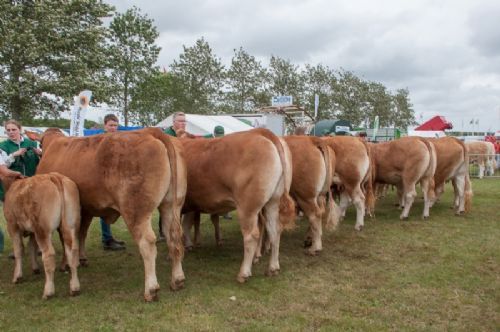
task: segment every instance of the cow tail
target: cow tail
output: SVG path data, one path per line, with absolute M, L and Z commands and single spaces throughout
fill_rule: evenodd
M 52 183 L 56 186 L 61 197 L 62 202 L 61 207 L 61 224 L 63 224 L 63 222 L 66 226 L 68 221 L 66 218 L 66 203 L 64 186 L 60 177 L 55 174 L 57 173 L 51 172 L 53 173 L 49 173 L 49 178 Z M 63 245 L 63 249 L 64 247 L 64 243 L 62 243 Z
M 283 173 L 283 184 L 284 188 L 283 193 L 280 199 L 279 208 L 279 219 L 282 229 L 293 229 L 295 226 L 295 220 L 296 216 L 295 203 L 291 197 L 289 193 L 289 188 L 287 188 L 287 184 L 289 183 L 287 174 L 288 168 L 285 156 L 284 146 L 280 138 L 267 129 L 257 128 L 259 129 L 254 129 L 254 131 L 269 139 L 275 146 L 278 152 L 282 167 Z
M 282 195 L 280 199 L 279 210 L 279 218 L 280 224 L 283 229 L 287 230 L 295 228 L 296 210 L 295 202 L 292 198 L 289 193 L 289 189 L 286 184 L 289 183 L 287 176 L 288 171 L 288 167 L 292 167 L 286 163 L 283 142 L 279 138 L 275 136 L 275 142 L 272 142 L 276 145 L 282 166 L 283 172 L 283 184 L 284 190 Z
M 324 185 L 322 189 L 322 193 L 324 193 L 324 198 L 321 198 L 321 207 L 324 211 L 322 215 L 322 221 L 325 227 L 325 229 L 330 231 L 336 229 L 339 223 L 340 219 L 340 210 L 335 202 L 331 193 L 331 187 L 333 183 L 334 167 L 331 162 L 335 157 L 335 154 L 333 150 L 329 148 L 327 144 L 319 139 L 319 143 L 317 145 L 322 154 L 325 165 L 326 173 L 325 181 Z
M 178 193 L 178 182 L 177 184 L 178 177 L 177 156 L 177 152 L 172 139 L 165 134 L 161 133 L 165 135 L 164 139 L 168 140 L 168 144 L 165 145 L 167 149 L 171 171 L 171 182 L 173 197 L 173 225 L 169 228 L 171 242 L 175 244 L 175 253 L 170 254 L 177 257 L 182 257 L 184 253 L 184 247 L 182 239 L 183 235 L 182 227 L 181 222 L 181 213 L 180 209 L 177 209 L 179 203 L 177 195 Z
M 171 137 L 162 132 L 160 128 L 149 128 L 143 130 L 149 133 L 154 137 L 160 140 L 164 145 L 167 151 L 171 173 L 171 191 L 173 194 L 173 223 L 169 229 L 169 235 L 171 244 L 169 248 L 175 247 L 175 252 L 170 252 L 170 256 L 181 257 L 184 255 L 184 248 L 182 239 L 183 235 L 181 221 L 180 211 L 175 208 L 179 204 L 177 195 L 178 185 L 177 181 L 178 177 L 177 159 L 177 152 Z
M 464 157 L 464 161 L 466 170 L 464 192 L 464 209 L 465 213 L 467 213 L 471 211 L 472 207 L 472 200 L 473 194 L 469 173 L 469 155 L 466 147 L 464 143 L 460 141 L 459 141 L 461 144 L 463 149 Z
M 376 197 L 374 191 L 374 184 L 376 176 L 375 161 L 368 143 L 362 140 L 366 150 L 369 162 L 369 168 L 364 180 L 363 179 L 364 184 L 365 196 L 365 206 L 366 210 L 370 217 L 374 217 L 375 206 L 376 202 Z
M 430 156 L 430 161 L 428 167 L 426 171 L 426 176 L 429 176 L 429 174 L 433 174 L 430 178 L 428 192 L 428 198 L 430 201 L 434 201 L 436 196 L 435 193 L 435 188 L 434 175 L 436 170 L 437 162 L 437 158 L 435 148 L 433 144 L 428 140 L 424 138 L 421 138 L 421 140 L 426 146 L 429 152 Z

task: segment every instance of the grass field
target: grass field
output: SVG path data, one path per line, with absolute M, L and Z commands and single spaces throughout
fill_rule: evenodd
M 78 269 L 83 294 L 73 298 L 69 297 L 69 275 L 58 272 L 56 278 L 56 297 L 48 301 L 42 301 L 43 275 L 31 275 L 25 258 L 25 281 L 18 285 L 11 284 L 13 261 L 6 258 L 12 247 L 7 236 L 6 252 L 0 259 L 0 331 L 110 330 L 232 330 L 255 331 L 277 330 L 374 331 L 500 331 L 500 179 L 473 180 L 474 198 L 473 211 L 465 217 L 454 217 L 451 208 L 451 191 L 449 186 L 441 202 L 432 209 L 430 221 L 421 221 L 423 203 L 420 198 L 411 209 L 409 222 L 398 221 L 399 211 L 393 207 L 394 193 L 377 203 L 377 218 L 365 222 L 365 229 L 359 233 L 354 231 L 354 210 L 350 208 L 346 219 L 335 232 L 324 234 L 324 250 L 318 257 L 305 256 L 302 246 L 306 223 L 299 220 L 297 229 L 283 234 L 280 253 L 281 275 L 274 277 L 264 277 L 268 256 L 253 268 L 253 277 L 245 284 L 240 286 L 235 280 L 242 258 L 242 240 L 237 221 L 221 221 L 225 244 L 219 248 L 215 244 L 211 222 L 202 223 L 202 246 L 185 255 L 186 288 L 178 292 L 169 291 L 170 266 L 165 244 L 160 244 L 156 270 L 162 287 L 159 302 L 147 304 L 142 301 L 143 283 L 143 266 L 136 246 L 132 242 L 121 220 L 112 227 L 115 236 L 127 241 L 127 251 L 107 252 L 101 250 L 99 224 L 96 220 L 91 227 L 88 242 L 89 267 Z M 2 212 L 1 228 L 6 231 Z M 61 246 L 55 243 L 59 255 Z

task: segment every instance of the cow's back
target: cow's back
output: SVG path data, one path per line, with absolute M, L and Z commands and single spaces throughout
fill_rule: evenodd
M 199 210 L 209 213 L 219 213 L 234 209 L 237 204 L 243 202 L 235 202 L 234 197 L 238 196 L 238 192 L 245 189 L 246 184 L 253 183 L 260 184 L 261 190 L 271 190 L 273 184 L 280 179 L 270 177 L 281 172 L 282 168 L 276 148 L 270 140 L 256 133 L 246 132 L 231 134 L 221 138 L 207 139 L 181 139 L 188 171 L 188 188 L 186 198 L 185 210 Z M 270 193 L 255 193 L 270 195 Z
M 114 133 L 82 138 L 72 138 L 62 137 L 54 138 L 48 147 L 44 149 L 44 154 L 38 167 L 37 174 L 44 174 L 50 172 L 58 172 L 68 177 L 76 183 L 79 189 L 81 202 L 83 208 L 94 214 L 107 208 L 119 210 L 119 205 L 126 206 L 128 201 L 143 201 L 148 209 L 151 204 L 151 209 L 155 208 L 164 196 L 170 183 L 170 172 L 168 155 L 162 143 L 147 133 L 134 132 Z
M 442 138 L 430 140 L 436 149 L 437 165 L 435 175 L 435 180 L 436 184 L 440 184 L 450 179 L 455 174 L 456 174 L 459 168 L 464 166 L 465 160 L 466 162 L 467 153 L 465 145 L 459 140 L 453 137 L 444 137 Z

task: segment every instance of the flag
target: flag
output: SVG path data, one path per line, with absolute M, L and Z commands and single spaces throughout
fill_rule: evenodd
M 74 98 L 74 105 L 71 110 L 70 131 L 70 136 L 84 136 L 83 131 L 84 127 L 84 123 L 86 112 L 88 108 L 92 94 L 92 92 L 88 90 L 83 90 L 85 91 L 80 92 L 79 96 Z
M 379 126 L 379 118 L 378 114 L 375 118 L 374 123 L 373 133 L 372 137 L 372 141 L 375 141 L 377 133 Z
M 478 125 L 479 123 L 479 119 L 476 119 L 475 124 Z
M 470 124 L 474 124 L 474 119 L 473 119 L 468 123 Z

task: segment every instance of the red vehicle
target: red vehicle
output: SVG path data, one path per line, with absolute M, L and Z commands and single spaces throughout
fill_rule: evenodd
M 452 129 L 453 127 L 452 123 L 448 122 L 443 116 L 435 116 L 418 127 L 414 129 L 417 131 L 443 131 L 447 129 Z

